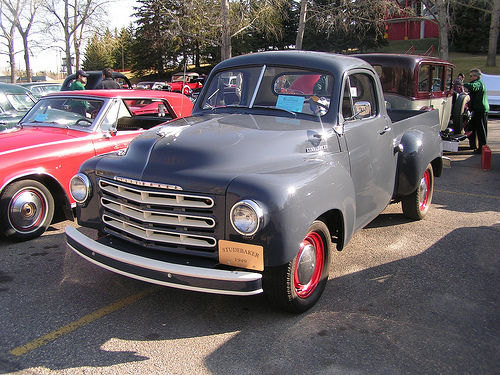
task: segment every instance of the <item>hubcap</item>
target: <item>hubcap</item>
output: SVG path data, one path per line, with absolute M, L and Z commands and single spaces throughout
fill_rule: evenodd
M 311 232 L 303 241 L 299 250 L 294 271 L 294 285 L 297 295 L 301 298 L 305 298 L 309 296 L 313 293 L 321 278 L 323 272 L 324 254 L 324 248 L 321 236 L 315 232 Z
M 420 210 L 423 211 L 427 208 L 430 189 L 430 175 L 428 170 L 426 170 L 422 179 L 421 180 L 419 190 L 419 195 L 420 199 L 419 206 Z
M 12 198 L 9 211 L 9 219 L 12 226 L 19 231 L 28 231 L 34 228 L 36 229 L 44 219 L 46 214 L 46 203 L 44 198 L 38 191 L 32 190 L 23 190 L 19 192 Z

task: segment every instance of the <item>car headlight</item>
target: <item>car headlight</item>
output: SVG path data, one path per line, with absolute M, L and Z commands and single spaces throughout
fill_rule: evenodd
M 264 212 L 260 205 L 251 200 L 242 200 L 234 205 L 231 210 L 230 217 L 233 228 L 241 235 L 250 236 L 254 234 L 262 227 L 264 220 Z
M 91 184 L 89 178 L 85 175 L 81 173 L 77 173 L 70 181 L 70 191 L 71 195 L 75 201 L 79 203 L 83 203 L 87 200 L 90 195 L 91 191 Z

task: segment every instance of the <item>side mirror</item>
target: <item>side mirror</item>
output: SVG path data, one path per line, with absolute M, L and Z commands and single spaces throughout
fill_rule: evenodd
M 117 135 L 117 128 L 115 127 L 113 127 L 103 133 L 103 138 L 105 139 L 109 139 Z
M 161 103 L 159 103 L 158 106 L 158 116 L 160 117 L 164 117 L 166 112 L 166 109 L 165 104 Z
M 371 103 L 366 101 L 359 101 L 361 102 L 356 102 L 354 105 L 354 113 L 355 111 L 354 117 L 362 118 L 366 118 L 371 116 L 372 114 L 371 107 Z

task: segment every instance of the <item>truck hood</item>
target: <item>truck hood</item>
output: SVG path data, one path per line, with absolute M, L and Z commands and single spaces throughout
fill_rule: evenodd
M 180 119 L 150 130 L 138 136 L 131 143 L 124 157 L 112 156 L 102 158 L 97 165 L 97 172 L 113 177 L 121 177 L 137 181 L 158 183 L 176 186 L 188 191 L 210 191 L 215 194 L 223 194 L 231 180 L 243 174 L 264 173 L 272 174 L 303 167 L 310 160 L 317 161 L 318 153 L 333 153 L 339 151 L 338 140 L 332 137 L 327 141 L 321 138 L 322 130 L 319 122 L 289 118 L 259 115 L 239 114 L 224 114 Z
M 77 131 L 64 128 L 50 127 L 41 127 L 25 126 L 23 127 L 15 127 L 2 132 L 0 132 L 0 153 L 8 151 L 12 152 L 17 149 L 31 148 L 37 146 L 41 146 L 48 143 L 61 142 L 83 136 L 88 134 Z

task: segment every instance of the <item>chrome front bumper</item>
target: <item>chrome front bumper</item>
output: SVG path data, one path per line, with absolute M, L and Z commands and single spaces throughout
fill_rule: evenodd
M 260 273 L 241 271 L 232 271 L 176 264 L 131 254 L 105 244 L 93 240 L 69 225 L 66 229 L 67 244 L 70 248 L 85 259 L 101 267 L 122 275 L 139 280 L 170 287 L 194 291 L 230 295 L 253 295 L 262 293 L 262 277 Z

